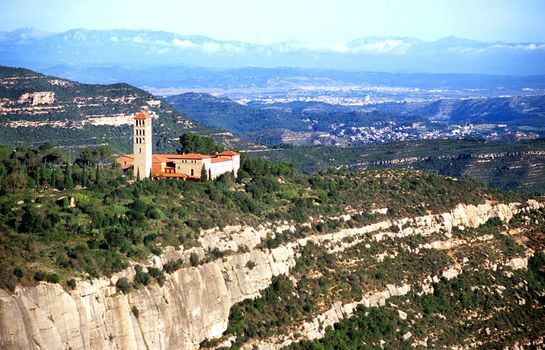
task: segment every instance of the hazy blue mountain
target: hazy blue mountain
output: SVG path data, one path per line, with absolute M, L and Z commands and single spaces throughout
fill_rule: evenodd
M 95 30 L 75 29 L 60 33 L 45 33 L 35 29 L 26 28 L 0 34 L 0 64 L 41 69 L 57 65 L 120 65 L 133 68 L 142 68 L 161 65 L 181 65 L 210 67 L 237 68 L 250 66 L 269 67 L 293 67 L 361 71 L 375 71 L 424 73 L 455 73 L 521 75 L 536 75 L 545 74 L 545 43 L 518 43 L 486 42 L 450 37 L 431 42 L 427 42 L 412 38 L 394 37 L 374 37 L 357 39 L 349 42 L 327 43 L 305 43 L 293 41 L 265 45 L 231 41 L 221 41 L 202 36 L 191 36 L 159 31 L 139 30 Z
M 134 68 L 117 65 L 77 65 L 71 64 L 39 69 L 43 73 L 83 82 L 107 84 L 111 83 L 124 82 L 140 87 L 169 88 L 175 87 L 188 89 L 203 88 L 225 89 L 242 88 L 250 89 L 261 88 L 277 88 L 286 89 L 303 86 L 333 86 L 352 85 L 375 86 L 396 86 L 425 89 L 452 89 L 503 90 L 507 87 L 511 91 L 527 88 L 538 89 L 545 89 L 545 76 L 510 76 L 471 74 L 439 74 L 407 73 L 355 72 L 302 68 L 273 68 L 251 67 L 224 69 L 215 68 L 180 66 L 158 66 L 142 68 Z M 510 93 L 508 90 L 501 93 Z

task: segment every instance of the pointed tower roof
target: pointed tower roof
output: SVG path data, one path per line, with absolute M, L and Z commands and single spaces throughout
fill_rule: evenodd
M 134 118 L 136 120 L 143 120 L 152 118 L 148 114 L 143 111 L 138 112 Z

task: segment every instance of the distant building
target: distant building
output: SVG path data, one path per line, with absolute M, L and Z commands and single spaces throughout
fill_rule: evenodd
M 139 112 L 134 118 L 133 149 L 133 154 L 124 155 L 116 158 L 116 160 L 121 166 L 125 170 L 132 168 L 134 176 L 142 179 L 150 177 L 155 179 L 168 178 L 189 179 L 200 180 L 203 165 L 208 179 L 214 179 L 227 172 L 231 172 L 236 176 L 240 167 L 240 154 L 231 150 L 224 151 L 214 155 L 205 155 L 196 153 L 180 154 L 152 154 L 152 118 L 144 112 Z

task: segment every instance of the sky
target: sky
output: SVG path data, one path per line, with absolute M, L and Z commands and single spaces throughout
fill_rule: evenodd
M 347 41 L 362 37 L 375 36 L 392 36 L 413 37 L 429 41 L 448 36 L 455 36 L 485 41 L 528 42 L 545 42 L 545 0 L 317 0 L 129 0 L 0 0 L 0 31 L 9 31 L 24 27 L 31 27 L 50 32 L 58 32 L 76 28 L 93 29 L 146 29 L 167 31 L 187 35 L 202 35 L 221 40 L 233 40 L 264 44 L 294 40 L 306 42 L 326 42 Z

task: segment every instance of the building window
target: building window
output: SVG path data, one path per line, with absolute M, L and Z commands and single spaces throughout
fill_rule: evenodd
M 191 169 L 190 174 L 191 172 L 191 176 L 194 176 L 194 169 Z
M 143 153 L 141 151 L 141 148 L 139 148 L 139 153 Z

